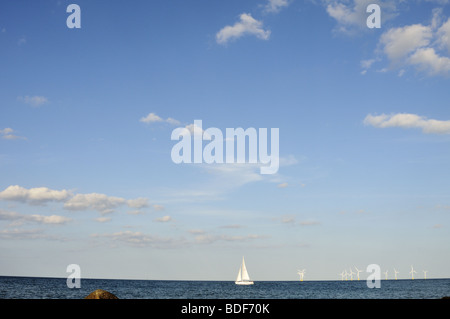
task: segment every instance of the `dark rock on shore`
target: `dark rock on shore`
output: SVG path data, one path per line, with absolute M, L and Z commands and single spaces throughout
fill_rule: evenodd
M 85 299 L 119 299 L 118 297 L 111 293 L 107 291 L 101 289 L 97 289 L 84 298 Z

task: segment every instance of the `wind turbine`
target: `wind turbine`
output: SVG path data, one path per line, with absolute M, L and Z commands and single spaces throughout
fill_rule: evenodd
M 349 280 L 347 278 L 348 274 L 346 270 L 344 270 L 344 273 L 345 281 Z
M 351 282 L 353 279 L 353 275 L 354 273 L 350 267 L 350 274 L 349 272 L 350 278 Z
M 387 278 L 388 274 L 387 276 L 388 272 L 387 269 L 384 273 L 385 275 L 385 280 L 387 280 L 388 276 Z
M 396 281 L 397 279 L 397 274 L 399 273 L 394 267 L 395 279 Z
M 359 273 L 363 271 L 361 270 L 359 270 L 355 265 L 355 268 L 357 272 L 357 280 L 359 281 L 360 280 Z
M 409 272 L 412 276 L 412 280 L 414 280 L 414 273 L 417 273 L 413 268 L 412 264 L 411 266 L 411 271 Z
M 341 276 L 341 281 L 345 280 L 344 279 L 344 271 L 343 271 L 339 274 L 337 275 Z
M 425 270 L 423 271 L 424 273 L 424 279 L 426 279 L 426 273 L 429 272 Z
M 305 273 L 305 269 L 301 270 L 298 270 L 298 274 L 300 275 L 300 281 L 303 281 L 304 273 Z

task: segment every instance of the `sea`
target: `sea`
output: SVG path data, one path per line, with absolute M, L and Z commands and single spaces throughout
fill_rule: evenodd
M 83 299 L 92 292 L 98 289 L 106 290 L 121 299 L 184 299 L 188 300 L 219 299 L 249 300 L 254 299 L 440 299 L 446 296 L 450 296 L 450 279 L 381 280 L 381 288 L 368 288 L 366 280 L 339 281 L 256 281 L 254 285 L 246 286 L 235 285 L 234 281 L 181 281 L 159 280 L 128 280 L 106 279 L 80 279 L 80 288 L 69 288 L 67 284 L 67 278 L 16 277 L 8 276 L 0 276 L 0 299 Z

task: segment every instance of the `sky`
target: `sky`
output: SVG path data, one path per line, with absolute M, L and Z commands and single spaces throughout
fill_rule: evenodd
M 290 0 L 104 1 L 9 1 L 0 2 L 0 275 L 13 276 L 68 277 L 67 265 L 79 264 L 82 278 L 177 280 L 235 280 L 243 255 L 252 280 L 298 280 L 297 269 L 306 269 L 304 280 L 338 280 L 342 270 L 362 269 L 361 278 L 367 277 L 366 266 L 377 263 L 391 278 L 396 267 L 400 278 L 410 278 L 411 264 L 417 272 L 414 277 L 441 278 L 450 278 L 450 107 L 450 0 L 380 1 Z M 274 174 L 261 174 L 262 163 L 174 163 L 170 153 L 178 141 L 170 138 L 177 127 L 191 131 L 195 120 L 202 120 L 202 129 L 217 128 L 225 133 L 227 128 L 279 129 L 279 170 Z M 373 2 L 380 6 L 381 28 L 368 28 L 366 7 Z M 80 7 L 79 28 L 69 28 L 67 7 L 74 2 Z

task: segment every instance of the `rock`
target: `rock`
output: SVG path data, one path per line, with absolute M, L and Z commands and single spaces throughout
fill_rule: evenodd
M 85 299 L 120 299 L 117 297 L 113 294 L 107 291 L 101 289 L 97 289 L 84 298 Z

